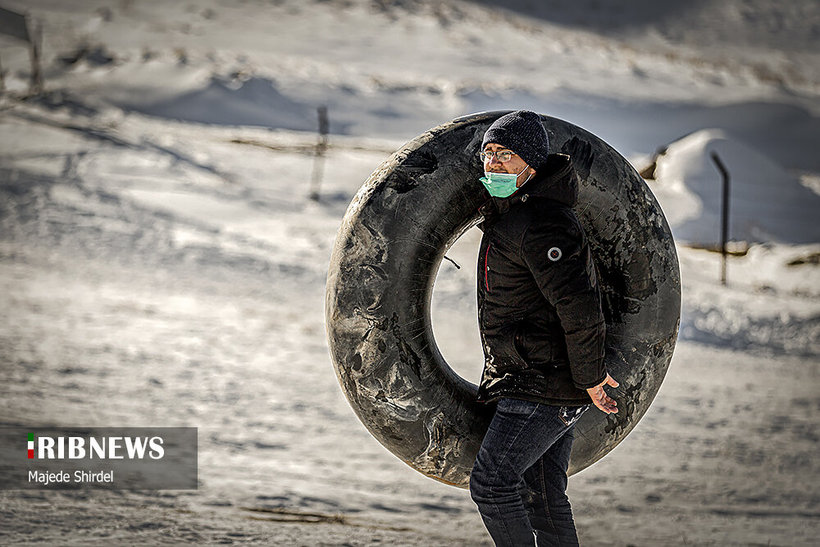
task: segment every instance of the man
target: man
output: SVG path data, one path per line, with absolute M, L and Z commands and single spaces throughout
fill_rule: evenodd
M 593 404 L 605 413 L 617 412 L 617 403 L 605 393 L 603 385 L 619 386 L 608 374 L 604 364 L 605 325 L 594 263 L 582 228 L 572 208 L 578 197 L 578 179 L 568 155 L 549 153 L 549 139 L 537 113 L 517 111 L 498 118 L 485 133 L 480 153 L 486 174 L 481 180 L 492 197 L 481 209 L 484 219 L 478 267 L 478 315 L 486 359 L 478 396 L 481 402 L 497 402 L 496 411 L 475 462 L 470 481 L 471 495 L 496 545 L 577 545 L 578 540 L 566 491 L 568 466 L 575 422 Z

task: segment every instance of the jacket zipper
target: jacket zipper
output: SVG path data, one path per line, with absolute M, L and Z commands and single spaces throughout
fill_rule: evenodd
M 490 291 L 488 280 L 489 265 L 488 264 L 488 256 L 491 245 L 489 242 L 486 250 L 485 253 L 485 264 L 484 262 L 485 269 L 484 267 L 485 273 L 485 287 L 488 292 Z

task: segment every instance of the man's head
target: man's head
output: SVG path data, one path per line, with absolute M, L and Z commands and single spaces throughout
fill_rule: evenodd
M 485 133 L 482 144 L 482 150 L 484 154 L 484 170 L 489 172 L 508 173 L 520 173 L 518 180 L 518 186 L 528 179 L 541 167 L 545 164 L 549 153 L 549 141 L 548 136 L 537 114 L 530 111 L 520 110 L 505 115 L 497 119 L 488 129 Z M 504 151 L 510 151 L 514 154 L 506 161 L 500 161 L 505 157 Z M 500 151 L 502 158 L 497 157 Z

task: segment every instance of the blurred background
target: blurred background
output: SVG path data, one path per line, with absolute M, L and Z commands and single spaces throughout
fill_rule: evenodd
M 583 545 L 812 545 L 820 529 L 817 417 L 820 409 L 820 154 L 820 4 L 812 0 L 727 0 L 723 2 L 575 1 L 391 0 L 0 1 L 0 425 L 75 426 L 198 426 L 200 489 L 193 491 L 127 492 L 0 491 L 0 541 L 7 544 L 207 543 L 477 545 L 490 543 L 467 492 L 432 481 L 405 466 L 367 433 L 340 392 L 326 346 L 323 304 L 325 278 L 334 238 L 349 203 L 367 176 L 407 140 L 450 119 L 478 111 L 526 108 L 569 121 L 600 136 L 634 164 L 658 199 L 676 238 L 684 287 L 679 345 L 660 393 L 635 431 L 604 459 L 570 479 L 570 495 Z M 432 303 L 437 344 L 453 368 L 475 384 L 482 360 L 475 315 L 475 258 L 480 233 L 471 229 L 453 246 L 440 268 Z M 722 241 L 723 176 L 715 155 L 730 177 L 726 241 Z

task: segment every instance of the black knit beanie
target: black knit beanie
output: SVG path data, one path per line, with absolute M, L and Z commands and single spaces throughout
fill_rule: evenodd
M 485 133 L 482 144 L 482 151 L 488 143 L 494 143 L 508 148 L 518 155 L 531 167 L 537 170 L 546 163 L 549 152 L 549 139 L 547 133 L 542 124 L 539 115 L 534 112 L 525 110 L 519 110 L 502 116 L 492 123 Z

